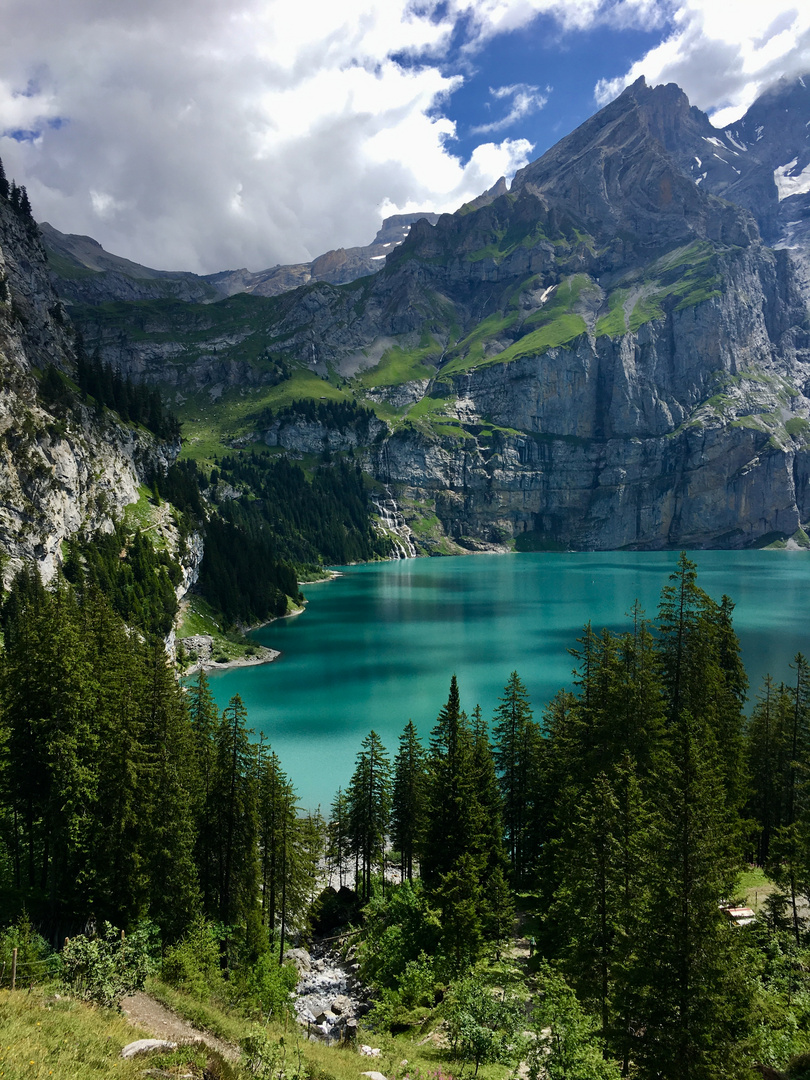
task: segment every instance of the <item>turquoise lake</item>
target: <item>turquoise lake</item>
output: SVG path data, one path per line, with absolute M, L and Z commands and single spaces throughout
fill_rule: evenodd
M 606 553 L 486 555 L 411 560 L 342 568 L 339 579 L 304 587 L 309 602 L 304 615 L 276 621 L 253 635 L 259 641 L 283 653 L 273 664 L 211 673 L 211 686 L 220 709 L 238 692 L 248 709 L 250 726 L 267 737 L 296 788 L 302 808 L 327 810 L 338 787 L 348 785 L 362 739 L 374 728 L 394 756 L 403 726 L 412 718 L 425 744 L 447 695 L 451 674 L 457 674 L 463 707 L 470 712 L 477 702 L 490 718 L 511 672 L 516 669 L 529 690 L 536 718 L 561 686 L 571 686 L 573 659 L 569 653 L 586 622 L 619 631 L 628 625 L 625 615 L 637 598 L 650 616 L 655 616 L 660 592 L 677 562 L 677 553 Z M 797 652 L 810 653 L 810 553 L 781 551 L 719 552 L 696 552 L 699 585 L 718 601 L 726 593 L 736 604 L 734 621 L 754 698 L 766 673 L 786 682 L 792 678 L 790 664 Z

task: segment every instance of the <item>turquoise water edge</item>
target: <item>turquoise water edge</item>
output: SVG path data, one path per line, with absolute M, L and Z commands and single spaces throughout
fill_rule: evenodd
M 650 617 L 656 613 L 660 592 L 677 562 L 677 553 L 602 553 L 488 555 L 410 560 L 340 568 L 341 578 L 304 587 L 309 602 L 305 614 L 274 622 L 252 636 L 283 654 L 275 663 L 211 673 L 211 686 L 220 709 L 238 692 L 248 708 L 250 726 L 267 737 L 296 788 L 302 808 L 327 810 L 337 788 L 348 785 L 361 741 L 373 727 L 394 757 L 400 732 L 411 718 L 425 743 L 446 698 L 451 674 L 457 674 L 463 707 L 469 712 L 477 703 L 490 718 L 510 673 L 516 669 L 529 690 L 536 719 L 560 687 L 571 687 L 572 649 L 586 622 L 619 631 L 628 625 L 625 616 L 637 598 Z M 734 623 L 751 683 L 748 696 L 755 698 L 765 673 L 788 682 L 792 675 L 790 664 L 797 652 L 810 653 L 810 553 L 786 551 L 704 551 L 689 555 L 698 565 L 698 584 L 718 601 L 724 593 L 736 603 Z

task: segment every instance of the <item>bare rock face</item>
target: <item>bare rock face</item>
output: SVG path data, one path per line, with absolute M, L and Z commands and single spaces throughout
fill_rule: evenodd
M 36 561 L 45 579 L 51 578 L 61 560 L 61 542 L 80 530 L 92 531 L 111 527 L 113 517 L 138 497 L 138 488 L 147 470 L 174 457 L 178 448 L 159 447 L 151 436 L 124 424 L 109 413 L 98 416 L 89 408 L 78 404 L 68 412 L 55 410 L 39 395 L 37 373 L 50 363 L 70 377 L 75 371 L 73 333 L 63 307 L 51 287 L 43 247 L 27 224 L 3 200 L 0 205 L 0 372 L 3 392 L 0 396 L 0 550 L 7 558 L 3 571 L 7 579 L 22 562 Z

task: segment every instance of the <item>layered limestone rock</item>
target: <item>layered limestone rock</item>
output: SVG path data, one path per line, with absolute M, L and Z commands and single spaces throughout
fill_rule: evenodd
M 448 414 L 455 409 L 466 438 L 460 440 L 411 428 L 391 435 L 376 459 L 376 472 L 408 502 L 432 502 L 448 536 L 497 543 L 529 532 L 538 546 L 557 545 L 579 549 L 745 546 L 779 535 L 790 536 L 809 518 L 810 367 L 801 301 L 785 257 L 756 245 L 728 254 L 724 268 L 726 288 L 716 296 L 620 336 L 584 334 L 567 346 L 453 375 Z

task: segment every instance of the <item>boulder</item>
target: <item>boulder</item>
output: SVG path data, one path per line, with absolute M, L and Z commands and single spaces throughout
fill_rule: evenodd
M 333 1000 L 331 1004 L 332 1012 L 341 1015 L 352 1013 L 352 1001 L 347 995 L 338 995 Z
M 177 1048 L 177 1044 L 166 1040 L 154 1039 L 141 1039 L 126 1045 L 121 1051 L 120 1058 L 127 1059 L 143 1054 L 161 1050 L 163 1051 L 174 1050 Z
M 288 949 L 284 954 L 285 961 L 292 961 L 295 965 L 300 975 L 311 971 L 311 959 L 310 955 L 306 950 L 299 948 Z

